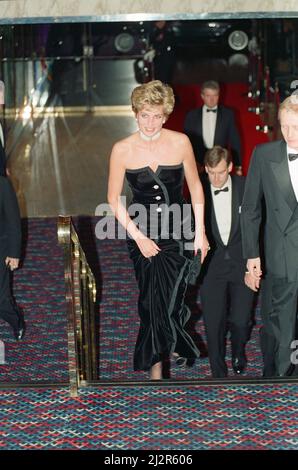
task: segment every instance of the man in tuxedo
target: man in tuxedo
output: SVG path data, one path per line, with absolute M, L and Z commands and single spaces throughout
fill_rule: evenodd
M 243 249 L 244 255 L 247 259 L 247 268 L 253 280 L 253 287 L 259 287 L 262 273 L 259 246 L 259 231 L 261 223 L 265 219 L 264 242 L 265 267 L 264 265 L 265 278 L 262 282 L 262 308 L 263 326 L 261 341 L 264 363 L 264 376 L 283 376 L 292 375 L 294 367 L 291 361 L 293 342 L 297 337 L 298 260 L 298 105 L 297 96 L 293 95 L 285 99 L 279 109 L 279 118 L 283 140 L 257 146 L 252 157 L 247 178 L 241 217 Z M 262 200 L 265 201 L 266 219 L 262 210 Z
M 241 150 L 240 137 L 235 122 L 234 114 L 232 110 L 218 104 L 219 101 L 220 89 L 218 82 L 209 80 L 203 83 L 201 89 L 201 96 L 204 103 L 203 106 L 192 110 L 187 113 L 184 124 L 184 131 L 188 136 L 192 144 L 195 156 L 198 164 L 198 168 L 201 173 L 204 170 L 203 161 L 207 149 L 211 149 L 216 145 L 231 149 L 232 157 L 236 175 L 242 175 L 241 156 Z
M 10 280 L 11 271 L 15 270 L 19 264 L 21 245 L 21 226 L 19 210 L 16 196 L 12 186 L 8 178 L 0 175 L 0 318 L 6 321 L 12 326 L 16 340 L 21 340 L 24 335 L 25 327 L 24 320 L 20 311 L 15 303 L 11 293 Z
M 245 346 L 250 336 L 252 308 L 254 293 L 244 284 L 245 268 L 245 261 L 242 253 L 240 219 L 241 205 L 245 181 L 243 177 L 235 175 L 230 176 L 233 166 L 229 152 L 220 146 L 216 146 L 212 149 L 207 151 L 204 160 L 206 172 L 208 176 L 203 182 L 205 194 L 205 223 L 206 233 L 211 249 L 202 267 L 200 294 L 206 333 L 210 366 L 213 377 L 224 377 L 228 375 L 228 368 L 225 360 L 226 352 L 226 336 L 228 329 L 231 335 L 232 357 L 232 366 L 236 374 L 241 374 L 246 366 Z

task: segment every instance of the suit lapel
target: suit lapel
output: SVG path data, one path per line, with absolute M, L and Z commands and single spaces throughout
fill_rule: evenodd
M 212 228 L 214 236 L 214 238 L 218 241 L 216 242 L 222 246 L 224 246 L 219 230 L 215 214 L 214 206 L 212 202 L 212 207 L 211 218 Z
M 294 221 L 298 220 L 298 203 L 296 203 L 296 209 L 294 211 L 290 222 L 294 222 Z
M 217 111 L 216 123 L 214 137 L 214 142 L 219 142 L 221 141 L 220 136 L 220 131 L 222 128 L 222 127 L 221 123 L 223 118 L 222 114 L 223 114 L 221 106 L 218 106 Z
M 296 210 L 297 203 L 294 191 L 292 185 L 288 166 L 286 150 L 286 142 L 282 141 L 276 151 L 272 155 L 270 161 L 270 165 L 275 177 L 278 186 L 279 186 L 281 193 L 292 211 Z
M 209 180 L 206 185 L 206 190 L 205 194 L 206 200 L 206 214 L 207 218 L 210 217 L 211 231 L 213 237 L 216 241 L 216 243 L 221 245 L 224 246 L 220 234 L 216 218 L 215 213 L 212 195 L 211 192 L 211 186 L 209 182 Z
M 199 135 L 203 136 L 203 109 L 201 106 L 198 110 L 198 122 L 195 124 L 199 126 L 198 127 L 197 132 L 199 132 Z
M 295 197 L 296 205 L 296 206 L 293 212 L 292 217 L 291 217 L 287 226 L 286 229 L 291 226 L 294 222 L 298 221 L 298 204 L 296 200 L 296 199 Z
M 224 247 L 224 244 L 222 240 L 217 222 L 213 201 L 212 195 L 211 192 L 211 186 L 209 183 L 209 189 L 211 208 L 211 218 L 212 230 L 214 237 L 217 241 L 217 243 Z
M 237 186 L 233 177 L 231 175 L 232 185 L 232 201 L 231 228 L 228 243 L 229 244 L 233 238 L 234 234 L 237 233 L 239 222 L 239 208 L 240 204 L 238 190 Z

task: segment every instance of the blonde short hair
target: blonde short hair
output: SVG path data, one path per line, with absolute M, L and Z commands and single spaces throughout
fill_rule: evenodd
M 139 112 L 145 105 L 154 106 L 158 105 L 162 105 L 164 113 L 167 117 L 172 113 L 174 107 L 175 101 L 173 89 L 169 86 L 165 84 L 158 80 L 154 80 L 136 87 L 133 91 L 131 97 L 132 108 L 135 113 Z
M 280 119 L 280 114 L 283 110 L 294 113 L 298 115 L 298 97 L 296 94 L 288 97 L 280 104 L 278 112 L 278 119 Z

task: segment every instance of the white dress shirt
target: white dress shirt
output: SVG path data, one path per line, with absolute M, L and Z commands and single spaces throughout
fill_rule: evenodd
M 207 106 L 203 104 L 202 113 L 202 126 L 203 140 L 206 148 L 209 149 L 213 148 L 214 144 L 215 129 L 216 127 L 217 112 L 207 112 Z M 217 107 L 213 108 L 208 108 L 211 109 L 216 109 L 217 111 Z
M 211 185 L 211 190 L 213 202 L 214 209 L 217 223 L 220 235 L 224 245 L 227 245 L 229 238 L 231 229 L 232 215 L 232 182 L 229 174 L 227 182 L 220 188 L 216 188 Z M 221 192 L 215 196 L 214 191 L 215 191 L 226 187 L 230 189 L 226 192 Z
M 293 187 L 294 193 L 295 193 L 297 202 L 298 202 L 298 158 L 292 161 L 289 160 L 288 155 L 289 154 L 298 154 L 298 151 L 287 146 L 287 157 L 291 182 Z

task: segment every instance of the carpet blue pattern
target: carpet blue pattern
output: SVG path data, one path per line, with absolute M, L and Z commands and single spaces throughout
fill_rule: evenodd
M 259 386 L 235 386 L 176 388 L 149 387 L 106 389 L 82 389 L 78 398 L 70 398 L 67 389 L 50 390 L 0 391 L 0 419 L 1 423 L 0 442 L 0 450 L 56 449 L 141 450 L 186 450 L 229 449 L 233 450 L 298 449 L 297 415 L 298 411 L 297 385 L 263 385 Z

